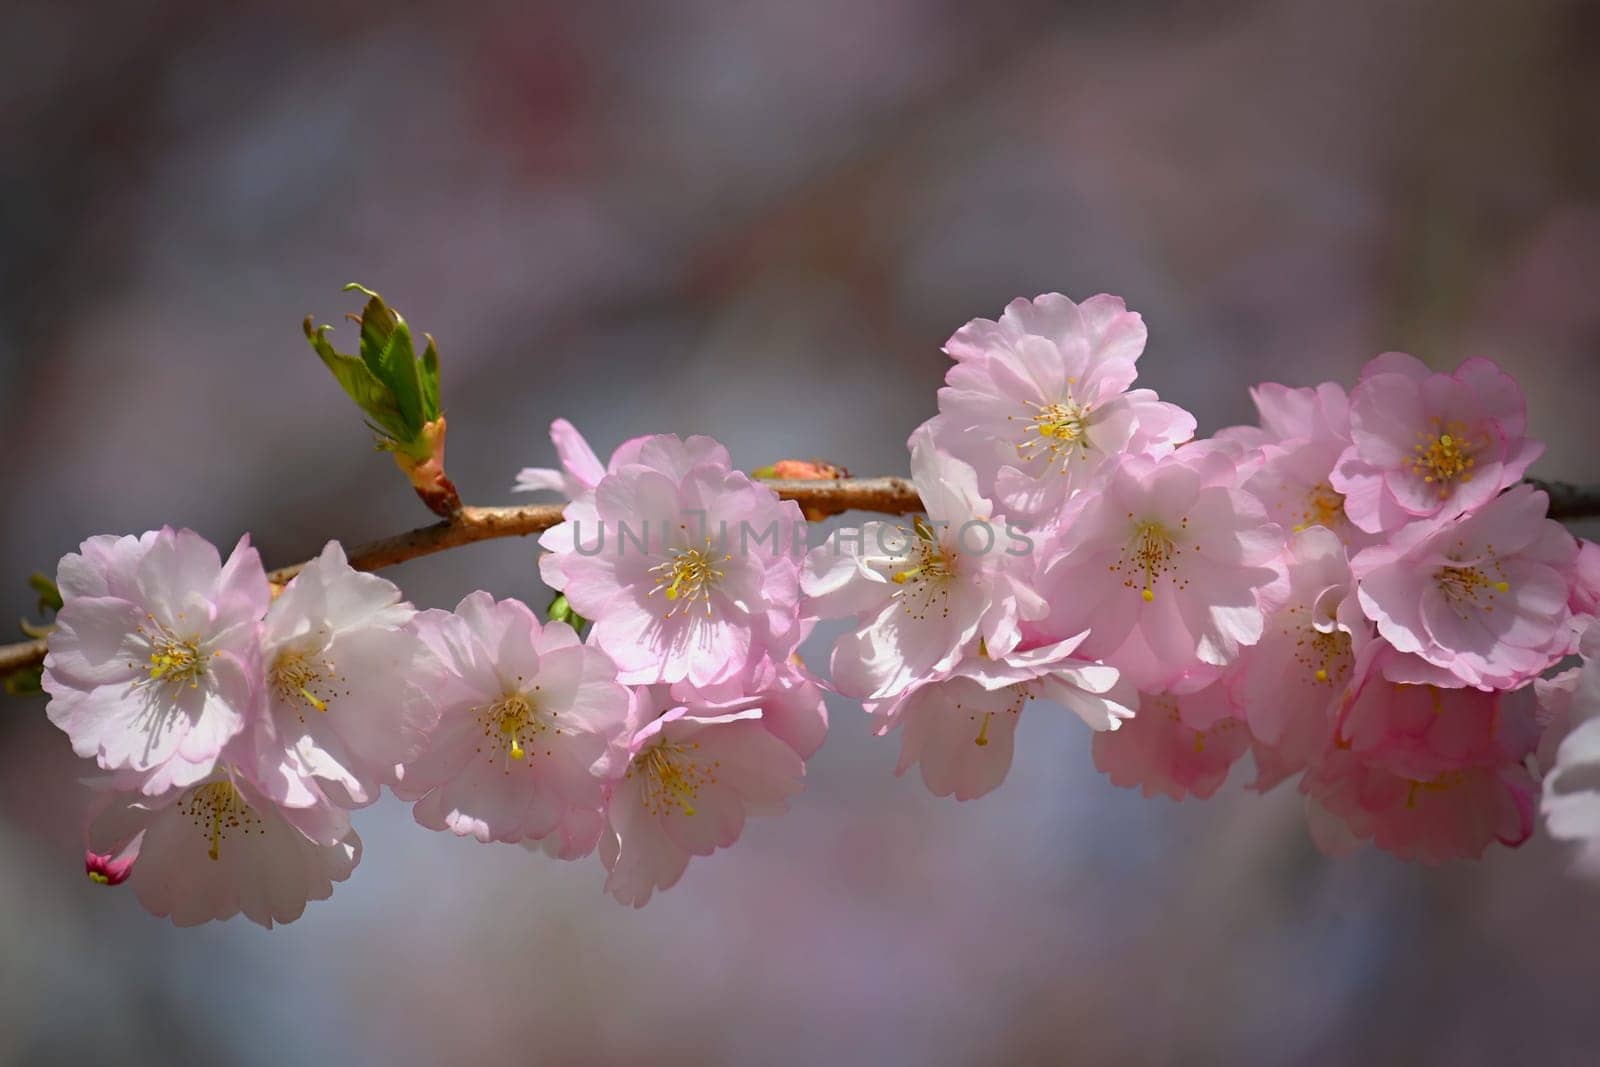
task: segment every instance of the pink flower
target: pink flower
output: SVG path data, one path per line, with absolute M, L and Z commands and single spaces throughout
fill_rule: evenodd
M 1338 440 L 1348 444 L 1350 436 L 1349 401 L 1344 388 L 1335 382 L 1325 382 L 1313 387 L 1292 387 L 1266 381 L 1251 388 L 1251 396 L 1258 413 L 1263 444 L 1282 444 L 1297 440 Z
M 1081 506 L 1062 520 L 1055 556 L 1043 569 L 1036 584 L 1051 608 L 1041 627 L 1057 636 L 1091 630 L 1080 652 L 1116 667 L 1143 692 L 1161 691 L 1194 668 L 1226 666 L 1262 635 L 1263 613 L 1257 592 L 1276 576 L 1270 565 L 1281 551 L 1282 531 L 1266 521 L 1260 503 L 1232 486 L 1233 463 L 1218 451 L 1187 458 L 1182 454 L 1158 461 L 1136 456 L 1122 460 L 1097 493 L 1085 495 Z
M 1229 685 L 1257 744 L 1257 762 L 1262 774 L 1255 787 L 1265 789 L 1302 770 L 1327 742 L 1337 700 L 1351 676 L 1354 662 L 1352 631 L 1369 626 L 1354 608 L 1353 583 L 1343 544 L 1329 529 L 1315 525 L 1292 536 L 1286 554 L 1285 586 L 1278 605 L 1267 617 L 1261 642 L 1244 652 L 1229 674 Z
M 1422 779 L 1408 777 L 1367 763 L 1354 753 L 1333 748 L 1307 773 L 1300 786 L 1307 795 L 1313 827 L 1330 818 L 1341 824 L 1350 841 L 1371 840 L 1381 849 L 1404 859 L 1435 865 L 1452 858 L 1478 858 L 1495 840 L 1514 848 L 1531 836 L 1538 786 L 1520 762 L 1466 767 Z M 1319 846 L 1330 852 L 1345 852 L 1344 842 L 1334 843 L 1325 831 L 1313 834 Z
M 1569 608 L 1571 615 L 1569 622 L 1572 633 L 1571 650 L 1576 652 L 1579 641 L 1591 622 L 1600 614 L 1600 544 L 1580 538 L 1578 542 L 1579 551 L 1574 566 Z
M 1083 634 L 1071 639 L 998 658 L 970 656 L 949 670 L 916 682 L 894 699 L 865 705 L 878 724 L 874 732 L 880 736 L 901 728 L 901 752 L 896 774 L 903 775 L 911 766 L 920 764 L 922 780 L 931 793 L 968 801 L 998 788 L 1011 767 L 1015 730 L 1023 707 L 1035 696 L 1052 701 L 1075 713 L 1096 731 L 1115 730 L 1133 714 L 1139 700 L 1130 687 L 1120 683 L 1115 669 L 1070 656 Z
M 760 707 L 724 713 L 693 698 L 683 687 L 650 686 L 635 690 L 623 744 L 613 750 L 604 769 L 613 783 L 599 852 L 608 874 L 604 888 L 620 902 L 642 908 L 656 889 L 668 889 L 679 881 L 692 855 L 705 856 L 738 840 L 747 815 L 779 814 L 786 809 L 787 798 L 801 789 L 805 763 L 794 750 L 762 725 Z
M 602 465 L 589 444 L 567 419 L 556 419 L 551 425 L 550 434 L 562 469 L 528 467 L 520 471 L 513 489 L 520 492 L 555 491 L 571 500 L 593 490 L 608 473 L 616 473 L 621 466 L 635 461 L 647 437 L 633 438 L 619 446 L 608 464 Z
M 280 808 L 242 776 L 220 769 L 202 781 L 155 798 L 114 790 L 112 781 L 93 783 L 99 790 L 87 824 L 90 878 L 108 885 L 127 878 L 143 907 L 158 916 L 168 916 L 180 927 L 243 915 L 262 926 L 298 919 L 309 901 L 329 898 L 333 883 L 347 879 L 360 859 L 361 843 L 344 812 L 330 805 L 296 810 Z
M 687 681 L 700 686 L 727 680 L 764 655 L 780 661 L 791 653 L 800 639 L 798 542 L 804 543 L 805 524 L 797 506 L 731 468 L 726 450 L 708 438 L 662 436 L 645 439 L 634 462 L 625 463 L 566 508 L 566 521 L 542 535 L 541 574 L 548 585 L 564 592 L 574 609 L 594 621 L 591 641 L 616 662 L 621 680 L 629 684 Z
M 1331 486 L 1332 471 L 1350 442 L 1348 403 L 1343 389 L 1333 382 L 1298 390 L 1266 382 L 1251 391 L 1261 417 L 1257 454 L 1241 467 L 1242 487 L 1262 502 L 1269 518 L 1290 532 L 1320 525 L 1332 530 L 1346 543 L 1360 548 L 1374 539 L 1354 526 L 1344 512 L 1344 497 Z
M 926 509 L 927 520 L 915 519 L 910 526 L 884 522 L 869 523 L 855 532 L 843 531 L 807 555 L 803 580 L 807 612 L 823 617 L 854 617 L 864 625 L 840 638 L 832 653 L 832 675 L 840 692 L 864 698 L 883 699 L 897 695 L 919 679 L 950 668 L 982 641 L 989 654 L 1001 658 L 1016 648 L 1021 639 L 1020 621 L 1041 616 L 1045 606 L 1024 580 L 1032 567 L 1030 539 L 993 513 L 989 501 L 980 496 L 973 468 L 937 450 L 925 428 L 911 438 L 911 475 Z
M 90 881 L 100 885 L 113 886 L 123 884 L 131 874 L 138 855 L 137 844 L 130 844 L 117 853 L 98 853 L 92 850 L 85 850 L 85 872 Z
M 422 826 L 488 841 L 516 842 L 556 835 L 568 838 L 570 855 L 582 855 L 592 849 L 599 831 L 604 785 L 590 770 L 624 726 L 629 692 L 615 681 L 615 667 L 601 651 L 581 644 L 570 626 L 557 621 L 542 626 L 526 605 L 514 600 L 497 601 L 481 590 L 463 599 L 454 613 L 423 611 L 416 620 L 426 651 L 415 669 L 415 685 L 432 699 L 440 715 L 425 752 L 405 766 L 395 794 L 417 801 L 413 815 Z
M 1461 683 L 1486 689 L 1515 687 L 1545 670 L 1570 649 L 1567 605 L 1577 554 L 1576 540 L 1558 523 L 1547 519 L 1547 495 L 1528 486 L 1517 486 L 1475 511 L 1441 523 L 1415 524 L 1394 535 L 1388 543 L 1365 550 L 1353 560 L 1362 608 L 1390 644 L 1454 675 Z
M 1491 767 L 1504 763 L 1517 763 L 1536 748 L 1539 730 L 1533 687 L 1499 692 L 1394 682 L 1385 677 L 1385 660 L 1396 656 L 1393 649 L 1377 641 L 1361 655 L 1338 711 L 1338 744 L 1366 762 L 1418 782 L 1434 781 L 1439 775 L 1471 767 Z
M 1453 374 L 1431 373 L 1423 363 L 1407 354 L 1390 352 L 1369 362 L 1350 398 L 1351 443 L 1332 474 L 1331 487 L 1345 495 L 1345 511 L 1356 526 L 1371 533 L 1390 532 L 1419 518 L 1450 517 L 1481 507 L 1503 489 L 1516 483 L 1545 447 L 1525 437 L 1526 411 L 1524 396 L 1514 380 L 1487 359 L 1468 359 Z
M 821 688 L 799 664 L 796 656 L 786 661 L 758 660 L 736 678 L 707 687 L 694 687 L 685 682 L 670 687 L 671 693 L 686 704 L 692 703 L 699 717 L 711 717 L 760 708 L 762 726 L 788 745 L 803 759 L 808 760 L 821 746 L 827 735 L 828 715 Z
M 1003 506 L 1019 515 L 1043 517 L 1058 509 L 1071 494 L 1091 484 L 1106 462 L 1123 453 L 1163 455 L 1194 434 L 1195 420 L 1186 410 L 1159 401 L 1152 390 L 1129 390 L 1147 335 L 1141 316 L 1127 311 L 1122 299 L 1101 294 L 1079 305 L 1055 293 L 1010 303 L 999 321 L 973 320 L 952 337 L 945 349 L 956 361 L 939 393 L 940 415 L 928 425 L 938 446 L 975 467 L 981 486 L 993 487 Z
M 271 605 L 264 622 L 262 640 L 268 711 L 250 736 L 258 752 L 257 780 L 276 801 L 296 808 L 314 804 L 325 790 L 339 806 L 348 808 L 376 801 L 381 782 L 394 782 L 396 765 L 416 759 L 438 714 L 431 701 L 408 684 L 409 674 L 422 649 L 411 623 L 415 611 L 392 582 L 352 569 L 339 543 L 330 541 L 319 558 L 308 564 Z
M 1143 695 L 1137 714 L 1114 732 L 1096 733 L 1093 743 L 1094 765 L 1120 788 L 1140 787 L 1145 797 L 1164 795 L 1179 802 L 1187 796 L 1209 798 L 1226 779 L 1233 764 L 1250 749 L 1250 736 L 1222 682 L 1188 695 Z
M 63 559 L 58 574 L 64 604 L 50 639 L 42 685 L 52 698 L 47 710 L 51 721 L 67 733 L 77 755 L 96 758 L 102 769 L 132 772 L 146 796 L 192 785 L 210 775 L 222 750 L 256 712 L 260 691 L 259 621 L 269 602 L 269 587 L 257 552 L 242 538 L 225 565 L 214 547 L 192 531 L 164 528 L 136 538 L 95 537 Z

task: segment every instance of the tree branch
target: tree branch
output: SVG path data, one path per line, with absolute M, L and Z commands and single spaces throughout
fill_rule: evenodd
M 374 570 L 479 541 L 540 533 L 561 522 L 562 504 L 546 504 L 517 507 L 464 507 L 450 519 L 356 547 L 347 554 L 352 565 L 359 570 Z M 798 502 L 811 516 L 834 515 L 853 510 L 902 515 L 920 510 L 922 505 L 913 484 L 906 478 L 886 477 L 824 481 L 765 481 L 781 498 Z M 1600 487 L 1529 479 L 1530 484 L 1550 494 L 1550 518 L 1565 520 L 1600 517 Z M 41 663 L 47 650 L 43 640 L 0 646 L 0 676 Z M 306 565 L 302 562 L 270 572 L 269 579 L 280 585 L 289 581 Z

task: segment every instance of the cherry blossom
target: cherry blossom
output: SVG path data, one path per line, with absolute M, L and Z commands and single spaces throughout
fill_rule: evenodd
M 1161 691 L 1195 668 L 1225 666 L 1263 634 L 1263 611 L 1257 592 L 1277 576 L 1272 566 L 1282 547 L 1281 529 L 1267 521 L 1259 502 L 1231 485 L 1237 468 L 1220 451 L 1156 460 L 1136 456 L 1123 459 L 1101 487 L 1062 523 L 1053 558 L 1044 566 L 1036 584 L 1051 608 L 1041 627 L 1056 635 L 1091 631 L 1080 652 L 1118 668 L 1141 692 Z
M 760 708 L 762 726 L 788 745 L 803 759 L 810 759 L 823 744 L 828 730 L 828 714 L 821 687 L 799 663 L 798 656 L 781 662 L 764 658 L 754 662 L 741 674 L 721 683 L 697 688 L 684 681 L 673 685 L 669 690 L 684 702 L 692 702 L 702 717 Z
M 1266 788 L 1302 770 L 1326 742 L 1332 724 L 1334 708 L 1353 672 L 1356 638 L 1369 626 L 1355 607 L 1354 586 L 1344 546 L 1329 528 L 1314 526 L 1292 535 L 1287 548 L 1282 592 L 1274 591 L 1277 606 L 1268 614 L 1261 642 L 1247 650 L 1228 674 L 1229 684 L 1257 747 L 1258 788 Z
M 1115 730 L 1133 715 L 1139 699 L 1112 668 L 1071 656 L 1084 634 L 1067 640 L 995 658 L 982 655 L 968 657 L 950 669 L 920 680 L 891 700 L 867 703 L 866 709 L 878 722 L 875 732 L 880 736 L 900 728 L 902 749 L 895 774 L 902 775 L 913 765 L 919 765 L 924 785 L 935 795 L 967 800 L 984 795 L 1000 785 L 1011 767 L 1015 732 L 1023 707 L 1036 697 L 1064 706 L 1097 731 Z
M 686 688 L 655 685 L 635 690 L 623 743 L 614 748 L 602 770 L 613 780 L 599 854 L 608 873 L 604 889 L 622 903 L 642 907 L 656 890 L 671 888 L 682 876 L 690 859 L 732 845 L 742 833 L 746 816 L 781 813 L 802 784 L 804 761 L 788 744 L 762 725 L 763 711 L 758 706 L 730 712 L 698 701 Z
M 415 612 L 392 581 L 353 570 L 338 542 L 332 542 L 286 586 L 265 615 L 262 640 L 268 714 L 259 719 L 250 737 L 258 752 L 258 780 L 277 801 L 294 807 L 312 804 L 323 790 L 344 808 L 375 802 L 381 782 L 394 782 L 396 767 L 417 757 L 437 716 L 436 708 L 408 679 L 422 647 L 411 622 Z
M 839 639 L 832 653 L 832 679 L 841 692 L 863 698 L 884 699 L 901 693 L 918 679 L 951 667 L 981 641 L 990 656 L 1005 656 L 1021 642 L 1021 621 L 1042 616 L 1045 603 L 1028 587 L 1032 541 L 994 513 L 990 502 L 979 493 L 974 469 L 938 450 L 926 428 L 912 436 L 910 470 L 928 517 L 908 524 L 868 523 L 852 537 L 839 535 L 808 553 L 802 584 L 809 612 L 825 618 L 854 617 L 863 625 Z
M 1576 540 L 1558 523 L 1545 519 L 1548 501 L 1546 494 L 1525 485 L 1513 488 L 1475 511 L 1441 523 L 1412 525 L 1394 535 L 1387 543 L 1364 550 L 1351 563 L 1359 579 L 1360 605 L 1390 644 L 1454 675 L 1460 683 L 1487 689 L 1516 687 L 1546 669 L 1571 648 L 1568 601 L 1578 550 Z
M 623 443 L 613 454 L 608 464 L 602 464 L 588 442 L 567 419 L 555 419 L 551 425 L 550 436 L 561 464 L 561 469 L 529 467 L 519 471 L 513 490 L 521 492 L 554 491 L 571 500 L 593 490 L 608 473 L 615 473 L 622 465 L 635 461 L 647 437 L 635 437 Z
M 1341 386 L 1330 382 L 1311 388 L 1291 388 L 1268 382 L 1251 390 L 1262 424 L 1253 437 L 1254 451 L 1240 461 L 1241 486 L 1263 503 L 1269 519 L 1291 532 L 1321 525 L 1333 531 L 1347 544 L 1361 548 L 1375 539 L 1352 524 L 1345 513 L 1343 496 L 1331 484 L 1332 472 L 1350 442 L 1348 398 Z
M 242 915 L 265 927 L 298 919 L 309 901 L 329 898 L 334 883 L 346 880 L 360 860 L 361 842 L 344 811 L 328 804 L 298 809 L 280 807 L 232 768 L 220 768 L 203 780 L 157 797 L 117 791 L 111 779 L 93 783 L 97 791 L 86 828 L 89 878 L 103 885 L 128 881 L 141 904 L 156 916 L 168 917 L 180 927 Z
M 439 716 L 423 753 L 404 767 L 394 792 L 415 803 L 414 816 L 421 825 L 484 841 L 516 842 L 564 835 L 570 843 L 565 852 L 579 856 L 592 849 L 599 832 L 605 786 L 591 771 L 624 726 L 629 691 L 615 681 L 615 667 L 605 653 L 581 643 L 571 627 L 558 621 L 542 625 L 524 603 L 476 592 L 463 599 L 454 612 L 425 611 L 415 620 L 425 650 L 414 668 L 414 684 L 434 702 Z
M 1331 476 L 1332 487 L 1345 496 L 1345 511 L 1356 526 L 1370 533 L 1391 532 L 1420 518 L 1449 517 L 1483 506 L 1501 490 L 1515 483 L 1544 450 L 1543 444 L 1525 438 L 1526 404 L 1518 384 L 1488 359 L 1467 359 L 1451 374 L 1434 373 L 1413 356 L 1391 351 L 1369 362 L 1350 398 L 1351 442 Z
M 261 700 L 259 623 L 269 600 L 268 584 L 258 555 L 244 537 L 224 564 L 216 548 L 192 531 L 163 528 L 136 538 L 97 537 L 63 559 L 57 576 L 64 603 L 50 641 L 42 683 L 51 698 L 46 713 L 68 735 L 78 756 L 93 757 L 105 769 L 140 775 L 139 790 L 150 796 L 197 783 L 210 775 L 226 743 L 242 731 Z
M 1422 778 L 1407 776 L 1363 760 L 1354 753 L 1332 748 L 1302 779 L 1318 844 L 1333 853 L 1345 851 L 1349 844 L 1369 839 L 1379 848 L 1403 859 L 1435 865 L 1453 858 L 1478 858 L 1495 841 L 1513 848 L 1526 841 L 1533 831 L 1538 786 L 1522 763 L 1511 761 L 1465 767 Z M 1331 840 L 1328 820 L 1337 822 L 1349 843 Z
M 1177 406 L 1159 401 L 1153 390 L 1129 390 L 1146 337 L 1144 322 L 1118 298 L 1101 294 L 1080 304 L 1053 292 L 1031 300 L 1015 299 L 997 321 L 975 319 L 952 336 L 945 349 L 956 361 L 939 393 L 939 414 L 928 427 L 940 448 L 973 465 L 983 486 L 992 488 L 996 501 L 1019 517 L 1046 517 L 1075 492 L 1091 484 L 1106 462 L 1124 454 L 1164 455 L 1194 434 L 1194 417 Z
M 1518 763 L 1536 748 L 1539 728 L 1534 687 L 1495 691 L 1395 682 L 1384 676 L 1384 659 L 1395 654 L 1393 649 L 1377 641 L 1360 657 L 1338 712 L 1338 743 L 1368 764 L 1377 765 L 1414 780 L 1426 781 L 1463 768 Z
M 1250 735 L 1223 682 L 1186 695 L 1164 694 L 1142 696 L 1137 714 L 1114 732 L 1096 733 L 1093 743 L 1093 761 L 1115 786 L 1140 788 L 1146 797 L 1161 795 L 1180 801 L 1189 796 L 1208 798 L 1224 783 L 1233 764 L 1250 749 Z
M 806 526 L 797 506 L 731 468 L 726 450 L 709 438 L 662 435 L 643 440 L 634 461 L 622 465 L 566 508 L 565 521 L 542 535 L 541 574 L 548 585 L 564 592 L 574 609 L 595 622 L 591 640 L 616 662 L 621 680 L 628 684 L 683 681 L 704 686 L 732 678 L 761 656 L 785 659 L 800 641 L 799 560 Z

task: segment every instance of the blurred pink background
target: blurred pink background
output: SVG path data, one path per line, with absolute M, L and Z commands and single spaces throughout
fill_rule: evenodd
M 1019 294 L 1122 294 L 1151 327 L 1140 382 L 1195 411 L 1205 431 L 1248 417 L 1248 384 L 1346 379 L 1381 349 L 1406 349 L 1443 368 L 1475 353 L 1498 359 L 1525 383 L 1545 477 L 1600 481 L 1600 140 L 1600 6 L 1578 2 L 982 3 L 863 0 L 554 4 L 77 4 L 7 0 L 0 69 L 0 620 L 32 613 L 23 580 L 92 534 L 185 524 L 224 544 L 248 529 L 271 565 L 428 521 L 299 334 L 299 320 L 357 309 L 342 282 L 370 284 L 440 341 L 453 476 L 471 502 L 503 502 L 519 466 L 552 462 L 547 423 L 568 416 L 604 451 L 637 432 L 714 433 L 744 466 L 818 455 L 866 474 L 903 472 L 905 435 L 933 411 L 949 333 Z M 960 806 L 891 776 L 896 752 L 843 703 L 792 815 L 753 823 L 735 850 L 693 864 L 682 884 L 635 913 L 602 896 L 599 861 L 568 865 L 422 831 L 392 799 L 357 816 L 367 855 L 351 881 L 293 925 L 268 933 L 240 920 L 182 932 L 81 876 L 75 760 L 35 700 L 0 707 L 0 1063 L 562 1062 L 613 1063 L 1594 1063 L 1600 1038 L 1600 888 L 1573 880 L 1549 840 L 1432 872 L 1369 852 L 1332 862 L 1310 846 L 1292 787 L 1258 799 L 1233 782 L 1209 804 L 1143 800 L 1096 775 L 1082 724 L 1041 704 L 1027 715 L 1011 779 L 991 798 Z M 544 603 L 531 542 L 502 540 L 390 571 L 419 605 L 449 606 L 474 587 Z

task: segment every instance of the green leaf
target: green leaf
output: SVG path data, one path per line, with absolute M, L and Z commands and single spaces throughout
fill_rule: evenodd
M 424 435 L 425 427 L 441 418 L 438 353 L 431 337 L 421 358 L 417 356 L 411 331 L 404 319 L 374 291 L 354 282 L 344 287 L 368 297 L 359 318 L 360 332 L 359 356 L 337 352 L 325 336 L 330 327 L 314 328 L 310 317 L 305 322 L 306 337 L 343 388 L 372 421 L 381 447 L 404 454 L 419 464 L 431 457 L 437 436 Z
M 308 317 L 304 327 L 308 341 L 346 393 L 376 425 L 380 433 L 399 442 L 407 441 L 411 436 L 388 388 L 376 378 L 366 364 L 359 358 L 336 351 L 324 336 L 332 328 L 327 325 L 313 328 L 312 319 Z
M 38 595 L 38 608 L 40 612 L 54 613 L 59 612 L 63 605 L 62 597 L 55 582 L 43 573 L 37 571 L 28 578 L 28 586 Z
M 352 282 L 345 289 L 363 292 L 369 298 L 361 314 L 361 358 L 376 379 L 389 388 L 396 408 L 405 422 L 408 441 L 419 435 L 426 420 L 423 383 L 409 328 L 404 319 L 375 292 Z
M 431 335 L 424 333 L 427 343 L 422 359 L 420 376 L 424 418 L 430 422 L 437 420 L 441 415 L 439 363 L 435 342 Z

